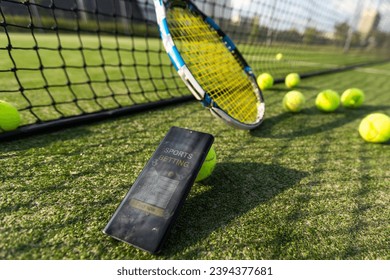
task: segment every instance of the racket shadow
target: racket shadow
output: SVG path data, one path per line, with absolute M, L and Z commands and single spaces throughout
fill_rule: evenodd
M 186 201 L 177 221 L 161 253 L 161 255 L 167 258 L 172 258 L 177 254 L 184 259 L 193 257 L 195 248 L 191 248 L 193 245 L 207 237 L 215 231 L 225 227 L 234 220 L 245 214 L 260 205 L 265 203 L 281 193 L 297 184 L 298 182 L 308 175 L 304 172 L 279 166 L 275 164 L 246 163 L 228 163 L 218 163 L 213 175 L 202 184 L 195 184 L 192 189 L 189 197 Z
M 277 84 L 268 91 L 273 92 L 281 92 L 284 94 L 289 91 L 298 90 L 296 91 L 310 90 L 317 91 L 318 89 L 317 87 L 309 86 L 303 86 L 299 85 L 293 88 L 286 88 L 284 85 L 284 80 L 283 83 L 281 83 Z

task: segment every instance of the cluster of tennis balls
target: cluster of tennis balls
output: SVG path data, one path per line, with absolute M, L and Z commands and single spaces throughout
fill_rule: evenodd
M 363 103 L 365 99 L 365 94 L 361 89 L 355 88 L 349 88 L 343 92 L 341 96 L 335 91 L 330 89 L 323 90 L 316 96 L 315 105 L 318 110 L 328 113 L 333 112 L 341 106 L 352 109 L 359 108 Z M 359 134 L 366 142 L 379 143 L 383 143 L 390 140 L 390 117 L 381 113 L 373 113 L 365 117 L 361 122 L 359 126 Z M 305 97 L 299 90 L 291 90 L 285 94 L 282 103 L 285 110 L 295 113 L 299 112 L 304 108 L 306 101 Z M 273 77 L 268 73 L 263 73 L 257 77 L 257 82 L 261 90 L 266 90 L 271 88 L 274 83 Z M 286 88 L 292 89 L 300 84 L 300 76 L 296 73 L 291 73 L 286 76 L 285 81 Z M 278 59 L 278 54 L 276 58 Z

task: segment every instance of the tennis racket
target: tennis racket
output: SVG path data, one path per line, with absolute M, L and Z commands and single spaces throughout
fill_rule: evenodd
M 154 0 L 155 9 L 163 45 L 179 75 L 194 96 L 198 100 L 215 115 L 234 127 L 242 129 L 253 129 L 260 125 L 264 116 L 265 107 L 263 95 L 257 84 L 256 79 L 251 69 L 232 41 L 213 20 L 198 9 L 191 1 L 185 0 Z

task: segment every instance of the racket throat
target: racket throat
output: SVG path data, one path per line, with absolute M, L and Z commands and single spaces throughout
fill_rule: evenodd
M 205 92 L 203 100 L 201 102 L 203 106 L 210 109 L 212 108 L 216 108 L 220 109 L 216 102 L 212 100 L 210 96 L 206 93 Z

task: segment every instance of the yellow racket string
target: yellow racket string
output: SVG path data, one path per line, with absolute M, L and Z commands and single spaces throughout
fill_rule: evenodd
M 172 37 L 189 70 L 200 85 L 218 105 L 223 110 L 238 121 L 245 123 L 253 123 L 257 121 L 258 113 L 257 106 L 259 102 L 253 86 L 247 75 L 239 63 L 224 45 L 224 43 L 216 31 L 210 28 L 199 15 L 195 15 L 191 11 L 181 8 L 172 8 L 167 15 L 168 23 Z

